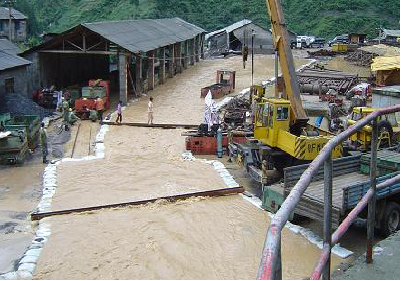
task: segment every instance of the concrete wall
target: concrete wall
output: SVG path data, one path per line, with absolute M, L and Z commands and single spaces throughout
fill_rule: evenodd
M 5 95 L 5 80 L 9 78 L 14 78 L 14 92 L 20 94 L 29 96 L 29 94 L 27 91 L 27 71 L 26 66 L 22 66 L 20 67 L 19 67 L 8 69 L 1 71 L 0 72 L 0 95 Z
M 22 42 L 26 40 L 27 34 L 27 27 L 26 20 L 12 20 L 12 26 L 11 24 L 12 32 L 12 39 L 9 41 L 18 42 Z M 7 36 L 5 37 L 9 38 L 9 20 L 0 20 L 0 37 L 3 36 Z M 17 30 L 15 29 L 16 23 L 17 21 L 19 24 L 19 29 Z

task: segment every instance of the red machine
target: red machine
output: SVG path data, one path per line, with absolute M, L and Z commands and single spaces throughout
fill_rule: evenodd
M 192 155 L 213 155 L 217 153 L 217 139 L 216 137 L 204 136 L 190 136 L 186 138 L 186 150 L 191 150 Z M 238 143 L 243 143 L 247 141 L 245 137 L 239 136 L 237 137 L 233 137 L 233 142 Z M 223 136 L 223 148 L 227 149 L 228 145 L 228 140 L 227 136 Z
M 235 71 L 231 70 L 217 70 L 216 77 L 216 84 L 202 88 L 201 91 L 201 98 L 205 98 L 210 90 L 212 94 L 212 98 L 215 99 L 221 98 L 230 93 L 234 91 L 235 87 Z
M 75 101 L 75 110 L 77 115 L 84 119 L 89 117 L 90 110 L 96 110 L 95 103 L 96 97 L 102 98 L 105 106 L 105 110 L 109 110 L 111 105 L 110 100 L 110 82 L 105 80 L 89 80 L 89 87 L 82 87 L 82 97 L 76 100 Z

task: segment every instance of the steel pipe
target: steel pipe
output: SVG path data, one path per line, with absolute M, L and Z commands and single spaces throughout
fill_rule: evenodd
M 333 162 L 331 156 L 331 151 L 329 155 L 324 164 L 324 227 L 323 225 L 324 231 L 324 247 L 327 247 L 329 252 L 328 259 L 323 269 L 323 279 L 328 280 L 330 279 L 330 264 L 331 240 L 332 218 L 332 195 L 333 173 Z
M 285 200 L 280 208 L 274 216 L 268 229 L 264 245 L 263 253 L 258 272 L 257 279 L 275 279 L 275 275 L 271 269 L 275 269 L 277 266 L 275 263 L 277 260 L 278 251 L 282 240 L 277 238 L 279 234 L 286 223 L 290 215 L 300 200 L 302 195 L 311 182 L 313 176 L 317 173 L 319 168 L 329 156 L 332 150 L 364 126 L 379 116 L 400 111 L 400 105 L 395 106 L 378 110 L 370 114 L 359 121 L 337 136 L 331 139 L 322 149 L 319 154 L 311 163 L 308 168 L 304 171 L 299 180 Z
M 378 136 L 378 118 L 375 118 L 372 123 L 372 133 L 371 144 L 370 179 L 371 184 L 370 189 L 372 192 L 372 197 L 368 204 L 367 232 L 367 242 L 366 263 L 373 263 L 373 245 L 375 222 L 375 218 L 376 196 L 376 185 L 377 163 Z
M 341 238 L 346 232 L 360 213 L 362 212 L 372 198 L 373 192 L 370 188 L 366 193 L 351 212 L 347 216 L 342 222 L 333 234 L 331 238 L 331 244 L 335 246 Z M 325 248 L 322 252 L 319 259 L 314 271 L 313 272 L 310 279 L 313 280 L 318 280 L 320 277 L 324 266 L 327 262 L 330 255 L 330 250 Z M 399 182 L 400 180 L 400 175 L 387 180 L 378 185 L 377 184 L 377 189 L 381 189 L 390 186 Z

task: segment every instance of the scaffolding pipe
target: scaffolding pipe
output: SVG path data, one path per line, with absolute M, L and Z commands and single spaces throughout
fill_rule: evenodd
M 361 200 L 342 222 L 333 234 L 331 238 L 331 244 L 335 246 L 341 238 L 347 231 L 353 222 L 357 217 L 365 208 L 372 197 L 374 193 L 370 188 L 364 196 L 363 196 Z M 328 260 L 330 255 L 330 249 L 324 248 L 321 254 L 318 262 L 311 276 L 310 280 L 317 280 L 319 279 L 324 267 Z M 400 175 L 387 180 L 377 185 L 376 189 L 381 189 L 390 186 L 399 182 L 400 180 Z
M 400 111 L 400 106 L 396 104 L 396 106 L 380 109 L 370 114 L 359 121 L 337 136 L 328 141 L 328 142 L 322 149 L 318 155 L 311 163 L 301 176 L 299 180 L 285 200 L 280 208 L 274 216 L 268 229 L 265 241 L 261 260 L 257 277 L 259 279 L 275 279 L 280 278 L 276 274 L 276 269 L 281 268 L 281 259 L 278 258 L 278 254 L 281 246 L 281 231 L 285 225 L 291 214 L 300 200 L 302 195 L 311 182 L 313 177 L 318 172 L 319 168 L 328 158 L 333 149 L 365 126 L 379 116 Z M 280 265 L 276 263 L 280 260 Z

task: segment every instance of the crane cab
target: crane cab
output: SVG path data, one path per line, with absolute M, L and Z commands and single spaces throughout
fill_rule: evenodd
M 278 137 L 280 129 L 281 130 L 289 132 L 290 128 L 290 116 L 291 106 L 290 101 L 283 99 L 263 99 L 263 101 L 256 104 L 254 124 L 254 134 L 255 138 L 268 145 L 272 147 L 276 147 L 278 142 Z

